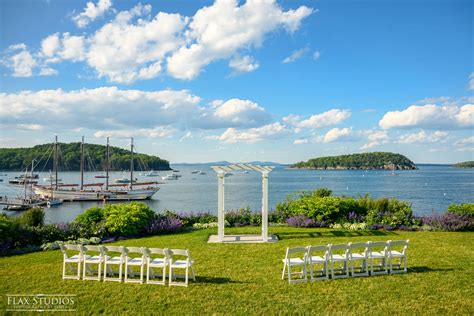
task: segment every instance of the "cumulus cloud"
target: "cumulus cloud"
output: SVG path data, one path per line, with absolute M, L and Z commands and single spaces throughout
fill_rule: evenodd
M 176 132 L 175 128 L 165 127 L 156 127 L 154 128 L 128 129 L 118 130 L 100 130 L 95 132 L 94 136 L 98 138 L 103 138 L 107 137 L 120 138 L 141 137 L 154 138 L 160 138 L 173 136 Z
M 313 54 L 313 59 L 315 60 L 319 60 L 321 56 L 321 54 L 319 50 L 316 50 Z
M 189 80 L 198 76 L 203 67 L 216 60 L 229 58 L 239 51 L 262 45 L 265 35 L 282 27 L 290 32 L 294 32 L 300 27 L 301 21 L 312 13 L 312 9 L 302 5 L 296 10 L 283 11 L 274 1 L 248 1 L 241 5 L 235 0 L 216 0 L 212 5 L 198 10 L 192 19 L 187 32 L 187 45 L 181 47 L 168 58 L 168 73 L 175 78 Z
M 248 129 L 244 130 L 240 130 L 233 128 L 229 128 L 223 133 L 219 136 L 210 137 L 211 139 L 215 139 L 220 141 L 226 143 L 232 144 L 241 142 L 250 144 L 265 140 L 272 139 L 276 139 L 285 135 L 289 133 L 290 130 L 278 122 L 270 124 L 261 127 Z
M 297 139 L 293 141 L 293 144 L 298 145 L 307 144 L 309 142 L 308 139 Z
M 309 48 L 301 48 L 303 49 L 294 50 L 291 54 L 291 55 L 285 58 L 285 59 L 281 62 L 285 64 L 294 62 L 302 57 L 307 53 L 309 52 Z
M 19 47 L 22 51 L 12 59 L 10 64 L 15 76 L 32 76 L 36 61 L 33 56 L 41 58 L 40 63 L 47 65 L 64 61 L 84 61 L 96 72 L 97 76 L 107 78 L 112 82 L 129 84 L 135 81 L 155 78 L 165 72 L 176 79 L 189 80 L 196 78 L 205 66 L 216 61 L 229 59 L 229 66 L 235 74 L 254 71 L 260 66 L 247 52 L 262 45 L 267 34 L 283 28 L 290 33 L 297 31 L 303 19 L 310 15 L 314 10 L 303 5 L 296 9 L 284 11 L 274 0 L 262 1 L 250 0 L 242 4 L 235 0 L 216 0 L 212 5 L 199 9 L 194 16 L 188 17 L 173 13 L 159 12 L 155 16 L 151 16 L 151 6 L 139 4 L 129 10 L 118 12 L 113 20 L 107 23 L 91 34 L 74 35 L 67 33 L 50 35 L 42 40 L 40 49 L 37 54 L 30 54 L 25 48 Z M 72 19 L 82 28 L 111 8 L 111 0 L 99 0 L 97 4 L 89 1 L 84 11 Z M 43 71 L 45 75 L 53 71 Z
M 468 90 L 472 90 L 470 91 L 474 90 L 474 73 L 471 73 L 469 77 L 468 88 Z
M 470 136 L 470 137 L 463 138 L 455 142 L 454 145 L 458 146 L 469 145 L 474 145 L 474 136 Z
M 3 58 L 2 63 L 7 67 L 13 71 L 12 76 L 17 77 L 29 77 L 33 76 L 34 69 L 39 65 L 36 60 L 28 50 L 27 46 L 22 43 L 19 44 L 11 45 L 5 52 L 6 56 Z
M 105 14 L 112 6 L 112 0 L 99 0 L 96 5 L 91 1 L 87 2 L 86 6 L 83 11 L 79 14 L 72 17 L 72 19 L 76 25 L 80 28 L 84 28 L 91 22 Z
M 448 134 L 447 132 L 441 131 L 437 131 L 430 133 L 423 130 L 421 132 L 415 133 L 406 134 L 399 137 L 398 142 L 399 143 L 405 144 L 418 143 L 437 143 L 446 141 Z
M 365 132 L 366 133 L 368 142 L 360 147 L 361 150 L 365 150 L 369 149 L 388 143 L 389 139 L 388 132 L 383 130 L 370 130 Z
M 233 69 L 234 69 L 235 73 L 241 73 L 250 72 L 254 71 L 259 68 L 259 63 L 255 62 L 251 56 L 247 55 L 245 56 L 236 56 L 229 61 L 229 67 Z
M 216 101 L 209 105 L 202 105 L 199 97 L 185 90 L 165 90 L 157 91 L 123 90 L 113 87 L 102 87 L 102 88 L 65 91 L 60 89 L 56 90 L 24 91 L 16 93 L 0 93 L 0 124 L 13 125 L 25 122 L 65 128 L 73 126 L 85 128 L 115 135 L 150 135 L 154 137 L 162 137 L 164 132 L 157 127 L 167 127 L 166 131 L 173 130 L 234 128 L 245 128 L 260 127 L 271 122 L 271 116 L 264 108 L 249 100 L 232 99 L 224 101 Z
M 305 119 L 297 115 L 290 115 L 282 119 L 284 122 L 292 126 L 299 128 L 306 128 L 313 129 L 327 127 L 332 125 L 336 125 L 341 123 L 347 119 L 351 116 L 351 110 L 331 109 L 331 110 L 318 114 L 313 115 L 309 118 Z
M 323 136 L 318 137 L 317 141 L 320 142 L 328 143 L 332 142 L 351 141 L 358 139 L 357 135 L 353 132 L 352 128 L 334 128 L 330 130 Z
M 423 106 L 413 105 L 401 111 L 393 111 L 387 112 L 379 122 L 380 127 L 384 129 L 399 128 L 416 128 L 414 127 L 430 129 L 455 129 L 472 128 L 474 125 L 474 104 L 468 104 L 461 106 L 454 105 L 448 106 L 438 106 L 434 104 L 421 105 Z

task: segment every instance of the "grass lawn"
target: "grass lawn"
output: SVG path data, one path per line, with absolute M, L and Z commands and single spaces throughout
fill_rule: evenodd
M 169 312 L 175 314 L 248 314 L 302 313 L 413 314 L 474 314 L 474 233 L 414 232 L 348 231 L 278 227 L 270 227 L 270 233 L 277 234 L 281 241 L 274 244 L 207 244 L 208 235 L 217 233 L 215 229 L 122 241 L 116 245 L 179 248 L 189 248 L 195 263 L 197 283 L 190 283 L 189 288 L 109 282 L 61 280 L 62 258 L 60 251 L 43 252 L 0 258 L 0 290 L 4 294 L 0 304 L 0 311 L 5 311 L 7 302 L 5 294 L 77 294 L 77 313 L 144 314 Z M 290 284 L 281 280 L 282 261 L 287 247 L 388 239 L 410 239 L 407 274 L 390 275 Z M 227 228 L 225 233 L 260 233 L 260 227 Z

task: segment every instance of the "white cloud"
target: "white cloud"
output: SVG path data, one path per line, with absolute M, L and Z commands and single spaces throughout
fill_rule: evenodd
M 469 79 L 468 86 L 468 90 L 472 90 L 470 91 L 474 90 L 474 72 L 470 74 Z
M 319 137 L 318 137 L 317 141 L 320 142 L 328 143 L 333 142 L 348 141 L 352 141 L 358 138 L 353 131 L 352 128 L 334 128 L 330 130 L 323 136 Z
M 42 50 L 41 50 L 43 55 L 47 57 L 53 57 L 61 45 L 59 37 L 57 33 L 55 33 L 43 39 L 41 43 Z
M 290 115 L 282 119 L 284 122 L 292 126 L 300 128 L 308 128 L 313 129 L 331 126 L 332 125 L 340 124 L 351 116 L 350 110 L 332 109 L 322 113 L 313 115 L 307 119 L 303 119 L 297 115 Z
M 388 133 L 387 131 L 377 130 L 370 130 L 363 133 L 367 135 L 368 143 L 364 144 L 360 149 L 362 150 L 366 150 L 372 148 L 388 143 L 389 139 Z
M 189 131 L 185 133 L 186 134 L 182 136 L 179 140 L 179 142 L 182 142 L 188 139 L 192 139 L 193 137 L 193 135 L 191 131 Z
M 463 138 L 455 142 L 454 145 L 458 146 L 469 145 L 474 145 L 474 136 L 470 136 L 470 137 Z
M 294 50 L 291 54 L 291 55 L 285 58 L 285 59 L 281 62 L 285 64 L 294 62 L 302 57 L 308 52 L 309 52 L 309 48 L 301 48 L 303 49 Z
M 91 42 L 87 57 L 88 64 L 97 71 L 99 77 L 108 77 L 110 81 L 122 83 L 130 83 L 138 79 L 152 79 L 161 73 L 165 55 L 175 50 L 184 43 L 181 33 L 187 23 L 186 19 L 178 14 L 158 13 L 152 20 L 140 19 L 134 24 L 133 18 L 142 16 L 150 12 L 151 6 L 144 6 L 140 4 L 131 10 L 119 13 L 115 19 L 98 30 L 90 40 Z
M 72 19 L 79 28 L 85 28 L 88 24 L 104 14 L 111 8 L 112 4 L 112 0 L 99 0 L 97 4 L 95 4 L 91 1 L 87 2 L 86 6 L 83 11 L 77 15 L 72 17 Z
M 172 90 L 151 91 L 131 90 L 122 90 L 115 87 L 105 87 L 93 89 L 84 89 L 71 91 L 57 90 L 24 91 L 16 93 L 0 93 L 0 123 L 14 126 L 20 122 L 66 128 L 72 126 L 103 131 L 123 131 L 128 134 L 133 130 L 140 130 L 139 135 L 147 134 L 159 136 L 157 127 L 171 127 L 178 130 L 234 128 L 248 128 L 262 126 L 272 121 L 271 116 L 264 108 L 249 100 L 232 99 L 225 101 L 215 101 L 209 106 L 201 105 L 201 99 L 185 90 L 178 91 Z
M 313 54 L 313 59 L 315 60 L 319 60 L 321 56 L 321 54 L 319 50 L 316 50 Z
M 430 133 L 423 130 L 421 132 L 415 133 L 406 134 L 399 137 L 398 142 L 399 143 L 405 144 L 418 143 L 437 143 L 446 141 L 447 137 L 448 137 L 448 133 L 443 131 L 437 131 Z
M 241 142 L 244 143 L 254 143 L 265 140 L 270 139 L 275 139 L 287 134 L 290 132 L 286 127 L 277 122 L 257 128 L 253 128 L 245 130 L 238 130 L 234 128 L 228 128 L 224 133 L 219 136 L 210 137 L 211 139 L 215 139 L 220 141 L 226 143 L 232 144 Z
M 273 1 L 248 1 L 240 6 L 236 0 L 216 0 L 212 5 L 198 10 L 192 19 L 187 32 L 188 42 L 186 46 L 182 46 L 168 58 L 168 73 L 175 78 L 189 80 L 198 76 L 204 66 L 216 60 L 229 58 L 239 51 L 262 45 L 265 35 L 279 28 L 283 28 L 291 32 L 297 31 L 303 19 L 312 13 L 312 9 L 305 6 L 302 6 L 295 10 L 284 11 Z
M 143 137 L 150 138 L 158 138 L 169 137 L 175 134 L 176 130 L 172 128 L 166 127 L 157 127 L 153 128 L 132 129 L 112 130 L 103 130 L 97 131 L 94 135 L 95 137 L 100 138 L 110 137 L 117 138 Z
M 307 144 L 309 142 L 308 139 L 297 139 L 295 140 L 294 140 L 293 144 L 298 145 Z
M 248 55 L 244 56 L 236 56 L 229 61 L 229 67 L 230 67 L 235 70 L 236 73 L 252 72 L 259 68 L 259 63 L 254 61 L 252 57 Z
M 39 75 L 42 76 L 47 76 L 56 75 L 59 73 L 56 70 L 48 66 L 44 66 L 40 68 Z
M 16 128 L 24 130 L 37 131 L 44 129 L 44 126 L 39 124 L 18 124 L 17 123 Z
M 463 106 L 458 106 L 454 105 L 450 106 L 439 106 L 432 104 L 428 104 L 423 106 L 413 105 L 409 106 L 407 109 L 400 111 L 393 111 L 387 112 L 379 122 L 379 124 L 383 129 L 398 128 L 414 128 L 414 127 L 430 129 L 456 129 L 469 128 L 474 126 L 474 104 L 467 104 Z
M 3 58 L 2 63 L 7 67 L 13 71 L 12 76 L 17 77 L 29 77 L 33 76 L 34 69 L 39 65 L 36 60 L 28 50 L 26 45 L 22 43 L 19 44 L 11 45 L 6 51 L 5 57 Z

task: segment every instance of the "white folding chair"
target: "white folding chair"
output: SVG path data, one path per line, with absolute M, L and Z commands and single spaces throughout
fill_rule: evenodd
M 104 261 L 105 256 L 103 251 L 102 246 L 88 245 L 83 246 L 84 251 L 83 262 L 83 280 L 94 280 L 101 281 L 102 266 Z M 93 269 L 94 265 L 97 265 L 97 269 Z
M 338 244 L 334 245 L 330 244 L 329 247 L 329 260 L 331 272 L 331 279 L 345 278 L 349 277 L 349 270 L 348 266 L 349 256 L 349 248 L 348 244 Z M 343 264 L 339 269 L 334 265 L 338 263 Z M 336 271 L 340 271 L 340 273 L 335 273 Z
M 387 254 L 388 252 L 389 269 L 390 273 L 407 273 L 406 257 L 406 253 L 409 241 L 410 240 L 399 240 L 395 241 L 388 241 L 388 249 Z M 394 258 L 398 258 L 400 262 L 396 264 L 392 262 Z M 399 267 L 397 269 L 393 269 L 393 266 Z M 402 251 L 398 251 L 398 249 Z
M 125 260 L 125 252 L 122 246 L 102 246 L 104 254 L 104 270 L 103 281 L 111 281 L 122 282 L 123 267 Z M 111 267 L 116 266 L 119 268 L 115 270 Z M 114 277 L 115 273 L 119 276 Z
M 61 251 L 63 255 L 63 268 L 62 279 L 73 279 L 80 280 L 81 276 L 81 266 L 83 258 L 83 249 L 81 245 L 74 245 L 66 244 L 64 245 L 60 244 L 59 246 Z M 74 273 L 73 275 L 66 273 L 66 266 L 70 271 Z M 67 252 L 74 252 L 74 254 L 70 256 Z M 73 264 L 78 266 L 74 268 Z
M 169 259 L 169 286 L 175 285 L 178 286 L 188 286 L 189 273 L 189 269 L 191 269 L 191 276 L 194 282 L 196 281 L 195 276 L 193 265 L 194 261 L 191 259 L 190 255 L 189 250 L 185 249 L 167 249 L 166 251 L 168 255 Z M 185 275 L 177 275 L 173 274 L 174 269 L 185 269 Z M 181 282 L 173 281 L 179 277 L 184 277 L 185 281 Z M 179 257 L 181 259 L 175 259 Z
M 354 277 L 358 277 L 369 276 L 368 261 L 368 247 L 367 243 L 363 242 L 359 242 L 355 243 L 349 243 L 349 248 L 350 250 L 349 255 L 351 271 L 351 275 Z M 356 261 L 360 261 L 360 265 L 356 266 Z M 357 268 L 360 272 L 354 272 Z
M 387 242 L 384 241 L 374 242 L 369 241 L 367 244 L 368 248 L 368 254 L 370 269 L 370 275 L 378 275 L 387 274 L 387 267 L 386 263 L 387 253 Z M 379 264 L 376 262 L 379 261 Z
M 307 246 L 307 262 L 309 266 L 309 277 L 311 281 L 328 279 L 329 277 L 328 269 L 329 249 L 329 245 L 324 246 Z M 322 269 L 315 269 L 315 265 L 317 268 L 319 265 Z M 315 277 L 314 275 L 318 275 Z
M 168 257 L 168 252 L 166 249 L 158 248 L 145 248 L 146 256 L 146 263 L 147 267 L 146 282 L 148 284 L 156 284 L 165 285 L 166 279 L 166 272 L 168 265 L 169 258 Z M 152 268 L 161 269 L 162 271 L 161 276 L 161 280 L 154 280 L 155 277 L 160 277 L 160 274 L 154 272 Z
M 145 253 L 142 247 L 124 247 L 125 257 L 125 273 L 124 282 L 133 283 L 143 283 L 144 274 L 145 258 Z M 135 280 L 135 272 L 133 271 L 133 267 L 140 267 L 140 278 Z M 139 254 L 139 256 L 130 256 L 133 254 Z
M 282 275 L 282 279 L 286 278 L 285 277 L 285 272 L 287 271 L 288 282 L 291 283 L 302 282 L 307 281 L 307 272 L 306 268 L 307 262 L 307 247 L 295 247 L 291 248 L 287 247 L 286 254 L 284 259 L 282 259 L 283 263 L 284 263 Z M 293 267 L 301 267 L 302 271 L 293 272 L 291 271 Z M 293 279 L 292 276 L 295 275 L 302 277 L 299 279 Z M 300 256 L 294 256 L 299 255 Z

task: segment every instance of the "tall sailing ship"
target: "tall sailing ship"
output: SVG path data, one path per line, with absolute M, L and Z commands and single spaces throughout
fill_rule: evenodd
M 58 183 L 58 144 L 56 135 L 54 146 L 54 184 L 49 186 L 47 185 L 34 185 L 34 193 L 45 199 L 49 199 L 53 197 L 65 201 L 119 201 L 142 200 L 149 199 L 159 191 L 158 182 L 134 182 L 134 149 L 133 138 L 131 138 L 130 182 L 125 184 L 109 184 L 109 138 L 107 138 L 105 172 L 105 183 L 84 183 L 84 137 L 82 137 L 81 148 L 80 175 L 80 184 L 66 184 Z

